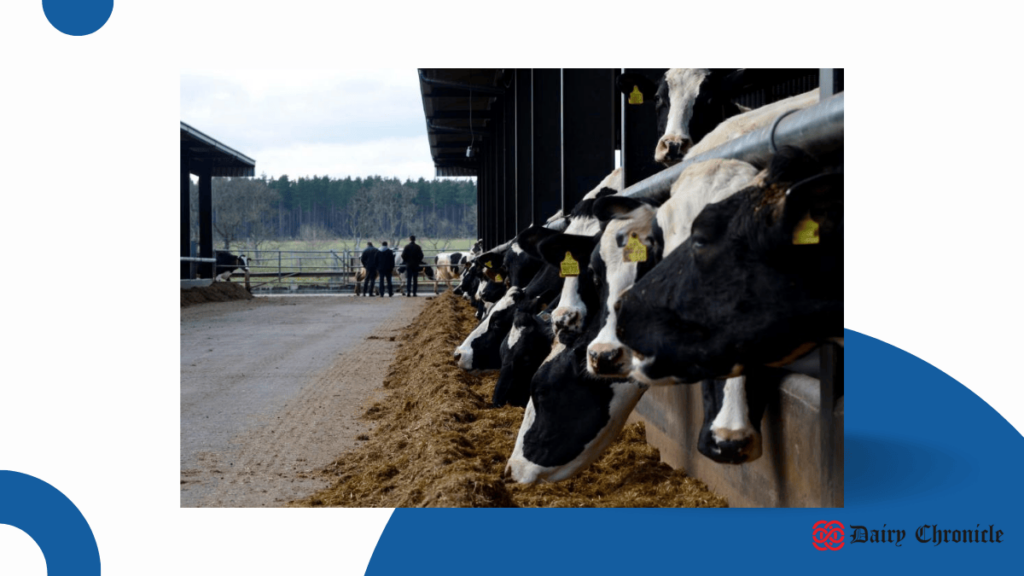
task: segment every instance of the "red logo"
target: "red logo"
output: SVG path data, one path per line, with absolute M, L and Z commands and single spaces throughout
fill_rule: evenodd
M 844 525 L 838 521 L 825 522 L 827 521 L 819 521 L 814 524 L 812 538 L 814 547 L 819 550 L 838 550 L 843 548 L 845 535 L 844 530 Z

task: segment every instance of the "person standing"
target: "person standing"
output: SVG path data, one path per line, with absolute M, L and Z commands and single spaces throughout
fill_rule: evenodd
M 419 269 L 422 264 L 423 256 L 422 250 L 415 242 L 416 237 L 411 234 L 409 243 L 404 247 L 401 255 L 404 263 L 407 267 L 407 276 L 406 297 L 413 297 L 417 295 Z
M 379 289 L 381 298 L 384 297 L 385 278 L 387 280 L 388 297 L 393 297 L 392 275 L 395 263 L 395 257 L 394 253 L 388 246 L 387 241 L 383 241 L 377 257 L 377 270 L 380 275 L 380 284 Z
M 362 253 L 360 260 L 366 272 L 366 279 L 364 280 L 363 291 L 363 296 L 372 296 L 372 290 L 375 284 L 377 267 L 377 259 L 379 251 L 373 246 L 372 242 L 368 242 L 367 247 Z

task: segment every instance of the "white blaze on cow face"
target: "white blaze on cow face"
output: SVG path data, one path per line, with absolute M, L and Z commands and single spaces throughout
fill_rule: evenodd
M 623 256 L 624 244 L 634 233 L 647 246 L 649 257 L 654 257 L 655 242 L 651 235 L 656 209 L 648 204 L 643 204 L 624 216 L 608 222 L 600 240 L 600 255 L 605 268 L 603 281 L 607 287 L 607 298 L 604 303 L 606 315 L 604 323 L 596 338 L 587 346 L 587 370 L 595 376 L 625 376 L 630 370 L 632 359 L 631 351 L 621 343 L 616 335 L 618 304 L 622 294 L 636 282 L 638 263 L 625 260 Z
M 694 105 L 701 85 L 710 72 L 706 69 L 671 69 L 664 74 L 669 91 L 670 108 L 665 132 L 660 138 L 656 148 L 655 160 L 666 165 L 672 165 L 678 163 L 693 144 L 689 129 L 689 124 L 693 114 Z
M 709 428 L 716 444 L 728 442 L 748 442 L 741 450 L 741 454 L 746 456 L 745 461 L 749 462 L 758 459 L 762 452 L 761 434 L 750 421 L 744 377 L 734 377 L 728 379 L 724 385 L 722 406 Z M 712 450 L 717 452 L 719 448 L 712 446 Z

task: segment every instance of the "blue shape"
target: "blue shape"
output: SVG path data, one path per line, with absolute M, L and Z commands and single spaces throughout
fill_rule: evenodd
M 747 567 L 788 573 L 873 574 L 883 565 L 886 572 L 916 572 L 933 567 L 941 573 L 973 573 L 982 565 L 991 570 L 1019 571 L 1019 549 L 1024 540 L 1024 503 L 1019 486 L 1024 466 L 1024 438 L 985 402 L 946 374 L 914 356 L 878 340 L 846 330 L 845 389 L 852 393 L 845 399 L 845 509 L 685 509 L 523 510 L 399 509 L 394 512 L 371 558 L 366 574 L 432 574 L 484 573 L 490 576 L 525 573 L 674 573 Z M 938 524 L 940 529 L 986 529 L 990 524 L 1004 533 L 1002 544 L 939 544 L 917 542 L 916 528 Z M 835 520 L 845 524 L 845 546 L 837 551 L 816 551 L 811 543 L 814 523 Z M 852 543 L 853 525 L 906 531 L 900 547 L 887 543 Z
M 61 492 L 49 484 L 32 476 L 12 471 L 0 471 L 0 523 L 14 526 L 28 534 L 40 548 L 45 558 L 48 576 L 100 576 L 100 559 L 97 544 L 87 521 L 74 504 Z
M 91 34 L 103 27 L 112 13 L 114 0 L 42 0 L 44 13 L 49 22 L 58 30 L 66 34 L 74 36 L 83 36 Z

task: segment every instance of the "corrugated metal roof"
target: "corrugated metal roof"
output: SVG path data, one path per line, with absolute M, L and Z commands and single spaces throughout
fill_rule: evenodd
M 212 177 L 250 177 L 255 176 L 255 160 L 227 146 L 213 138 L 194 128 L 184 122 L 180 122 L 181 128 L 181 144 L 182 150 L 187 152 L 190 162 L 210 162 L 212 166 Z
M 431 153 L 438 177 L 459 176 L 477 176 L 479 157 L 466 158 L 466 150 L 471 142 L 480 143 L 491 136 L 492 105 L 504 90 L 501 80 L 505 71 L 498 69 L 420 69 L 420 86 Z M 469 116 L 472 107 L 472 124 Z

